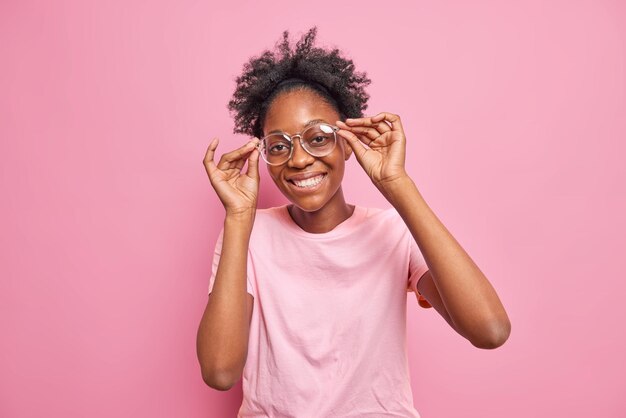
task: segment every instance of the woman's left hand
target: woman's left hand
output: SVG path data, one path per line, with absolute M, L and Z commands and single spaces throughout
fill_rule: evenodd
M 346 140 L 353 150 L 358 161 L 377 188 L 382 191 L 393 182 L 407 175 L 405 168 L 406 139 L 400 119 L 398 115 L 386 112 L 382 112 L 375 116 L 370 117 L 347 119 L 345 123 L 339 121 L 335 122 L 340 129 L 337 133 Z

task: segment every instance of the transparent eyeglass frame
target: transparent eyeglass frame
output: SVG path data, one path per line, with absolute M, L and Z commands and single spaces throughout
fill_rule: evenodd
M 274 132 L 262 138 L 257 145 L 257 147 L 263 160 L 269 165 L 276 166 L 284 164 L 293 156 L 294 146 L 293 147 L 294 138 L 298 137 L 301 147 L 309 154 L 315 157 L 323 157 L 329 155 L 333 151 L 337 144 L 337 136 L 336 132 L 341 128 L 324 122 L 319 122 L 308 127 L 299 133 L 291 135 L 285 132 Z M 308 149 L 303 138 L 306 132 L 314 128 L 320 127 L 321 126 L 330 128 L 333 135 L 334 142 L 331 148 L 325 153 L 316 155 L 312 151 Z M 283 162 L 277 163 L 270 163 L 264 154 L 263 149 L 266 140 L 270 137 L 276 135 L 280 135 L 286 139 L 291 143 L 290 152 Z M 321 131 L 325 131 L 322 127 Z

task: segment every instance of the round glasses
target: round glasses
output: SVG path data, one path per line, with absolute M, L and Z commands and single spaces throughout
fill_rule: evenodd
M 265 162 L 270 165 L 279 165 L 283 164 L 289 160 L 293 154 L 293 141 L 295 137 L 299 137 L 300 144 L 306 152 L 315 157 L 322 157 L 330 154 L 333 150 L 336 144 L 336 133 L 340 128 L 326 123 L 317 123 L 307 128 L 299 134 L 290 135 L 283 132 L 269 134 L 261 139 L 258 146 L 261 155 Z

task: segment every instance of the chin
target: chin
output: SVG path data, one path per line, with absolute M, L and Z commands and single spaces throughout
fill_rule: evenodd
M 328 174 L 318 186 L 310 190 L 300 190 L 288 181 L 284 179 L 281 183 L 276 182 L 281 192 L 295 207 L 304 212 L 316 212 L 333 203 L 341 189 L 341 183 L 338 184 L 333 182 L 334 179 Z
M 305 203 L 298 200 L 293 199 L 289 199 L 290 202 L 296 207 L 303 211 L 308 212 L 315 212 L 323 208 L 328 202 L 310 203 Z

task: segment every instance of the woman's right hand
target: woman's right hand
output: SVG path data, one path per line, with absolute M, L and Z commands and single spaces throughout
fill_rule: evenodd
M 256 147 L 259 141 L 256 137 L 239 148 L 222 155 L 217 165 L 212 161 L 219 142 L 219 138 L 214 138 L 208 148 L 203 162 L 212 185 L 225 208 L 227 215 L 254 214 L 256 210 L 259 185 L 260 180 L 258 171 L 259 151 Z M 247 172 L 243 173 L 241 169 L 248 160 Z

